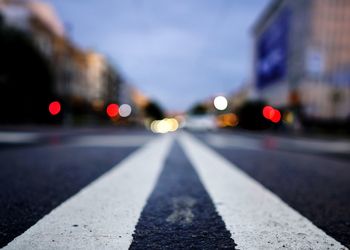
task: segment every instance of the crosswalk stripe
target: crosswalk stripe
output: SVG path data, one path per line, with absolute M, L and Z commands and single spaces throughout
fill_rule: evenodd
M 180 135 L 180 143 L 184 148 L 186 153 L 199 175 L 203 183 L 214 202 L 219 213 L 222 217 L 236 244 L 238 249 L 347 249 L 314 225 L 307 219 L 291 208 L 275 195 L 236 167 L 225 159 L 190 135 L 184 133 Z
M 147 199 L 154 187 L 173 139 L 171 136 L 163 136 L 151 142 L 127 158 L 116 167 L 111 170 L 62 204 L 47 215 L 30 228 L 7 245 L 4 249 L 101 249 L 128 249 L 132 240 L 132 234 L 138 219 L 145 204 Z

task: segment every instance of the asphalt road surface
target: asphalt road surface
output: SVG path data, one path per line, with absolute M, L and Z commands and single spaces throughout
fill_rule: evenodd
M 0 131 L 0 247 L 7 249 L 348 249 L 350 245 L 350 142 L 346 140 L 303 138 L 291 138 L 282 136 L 231 131 L 193 133 L 184 131 L 163 135 L 155 135 L 147 131 L 136 129 L 63 129 L 23 129 Z

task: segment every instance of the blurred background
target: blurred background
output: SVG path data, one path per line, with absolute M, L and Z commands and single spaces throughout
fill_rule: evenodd
M 214 1 L 151 1 L 139 0 L 125 1 L 15 0 L 0 0 L 0 126 L 99 126 L 144 127 L 157 133 L 164 133 L 182 128 L 196 130 L 243 129 L 293 134 L 304 133 L 349 135 L 350 121 L 350 16 L 350 0 L 294 0 Z

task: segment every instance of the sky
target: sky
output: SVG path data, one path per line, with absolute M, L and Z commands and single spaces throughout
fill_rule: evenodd
M 170 111 L 178 111 L 185 110 L 197 102 L 216 95 L 232 93 L 245 83 L 251 79 L 252 57 L 252 43 L 251 30 L 252 26 L 266 6 L 270 0 L 46 0 L 54 6 L 65 27 L 67 35 L 78 45 L 85 49 L 92 49 L 104 54 L 117 68 L 128 82 L 134 85 L 147 96 L 159 102 L 161 106 Z

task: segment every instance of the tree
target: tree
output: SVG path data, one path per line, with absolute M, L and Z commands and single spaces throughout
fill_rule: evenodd
M 36 122 L 47 122 L 50 117 L 47 111 L 48 103 L 53 99 L 53 76 L 49 61 L 45 58 L 33 42 L 25 33 L 10 27 L 6 26 L 2 20 L 0 20 L 0 110 L 0 123 L 13 123 Z
M 272 125 L 272 123 L 263 117 L 262 112 L 263 108 L 266 104 L 264 102 L 258 101 L 247 101 L 238 109 L 239 123 L 239 127 L 246 129 L 254 130 L 258 130 L 270 128 Z
M 145 106 L 144 110 L 146 117 L 151 118 L 153 120 L 160 120 L 164 118 L 164 114 L 163 110 L 158 103 L 154 102 L 155 101 L 151 101 Z
M 208 108 L 203 104 L 198 104 L 194 105 L 190 110 L 189 113 L 195 115 L 203 115 L 207 113 L 208 112 Z

